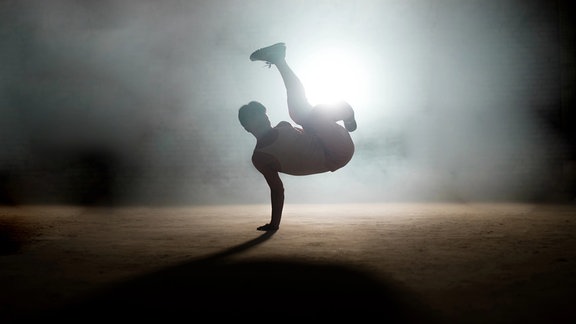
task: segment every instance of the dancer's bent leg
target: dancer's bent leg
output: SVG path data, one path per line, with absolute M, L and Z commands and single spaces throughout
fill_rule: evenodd
M 354 111 L 352 107 L 345 101 L 335 103 L 331 104 L 321 104 L 314 106 L 313 110 L 315 114 L 320 114 L 325 116 L 329 119 L 337 122 L 337 121 L 353 119 L 354 117 Z
M 283 79 L 286 88 L 289 113 L 292 119 L 297 123 L 304 126 L 307 120 L 311 118 L 310 114 L 320 114 L 324 117 L 333 121 L 344 121 L 345 128 L 350 132 L 354 131 L 357 128 L 354 116 L 354 111 L 348 103 L 343 101 L 335 104 L 329 104 L 318 105 L 313 107 L 308 101 L 306 96 L 305 89 L 301 81 L 284 59 L 277 61 L 275 64 Z
M 286 48 L 284 43 L 277 43 L 257 50 L 251 54 L 250 59 L 253 61 L 263 61 L 276 66 L 284 82 L 287 93 L 287 100 L 290 117 L 298 124 L 304 126 L 311 118 L 311 114 L 317 115 L 314 118 L 321 114 L 323 118 L 327 118 L 336 122 L 342 120 L 346 128 L 349 132 L 353 131 L 357 128 L 352 107 L 345 102 L 334 105 L 321 105 L 313 107 L 308 102 L 303 84 L 285 60 Z
M 346 165 L 351 159 L 355 150 L 354 144 L 348 130 L 340 125 L 332 119 L 334 115 L 326 113 L 322 110 L 317 110 L 319 107 L 314 107 L 306 126 L 303 128 L 307 131 L 314 134 L 321 142 L 324 148 L 326 155 L 326 162 L 328 167 L 332 172 Z

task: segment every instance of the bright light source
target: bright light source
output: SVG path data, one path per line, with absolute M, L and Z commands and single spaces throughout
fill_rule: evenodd
M 324 47 L 314 51 L 307 57 L 299 72 L 300 77 L 306 89 L 307 96 L 311 104 L 330 103 L 336 102 L 342 100 L 352 103 L 359 101 L 365 101 L 368 91 L 369 80 L 365 65 L 368 62 L 363 62 L 362 57 L 357 55 L 352 55 L 352 49 L 337 47 Z

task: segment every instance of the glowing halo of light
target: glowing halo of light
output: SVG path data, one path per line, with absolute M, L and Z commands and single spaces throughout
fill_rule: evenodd
M 312 50 L 305 58 L 298 73 L 306 89 L 308 99 L 313 105 L 318 104 L 327 104 L 342 101 L 346 101 L 350 103 L 354 103 L 366 100 L 369 91 L 369 77 L 366 66 L 368 63 L 363 60 L 361 56 L 352 54 L 353 49 L 342 46 L 331 46 L 329 47 L 320 47 L 316 50 Z

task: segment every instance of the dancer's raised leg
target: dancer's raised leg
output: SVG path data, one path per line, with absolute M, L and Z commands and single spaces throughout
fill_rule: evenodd
M 251 54 L 250 59 L 253 61 L 264 61 L 270 64 L 274 64 L 278 70 L 283 80 L 287 94 L 287 102 L 290 116 L 296 123 L 301 125 L 306 122 L 312 109 L 312 107 L 307 99 L 304 86 L 299 78 L 290 67 L 285 60 L 285 54 L 286 48 L 284 43 L 279 43 L 259 49 Z

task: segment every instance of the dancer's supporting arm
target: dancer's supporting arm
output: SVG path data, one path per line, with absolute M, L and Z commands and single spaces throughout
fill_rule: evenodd
M 284 202 L 284 190 L 283 183 L 278 173 L 279 167 L 278 163 L 275 159 L 268 155 L 263 153 L 253 155 L 253 162 L 258 171 L 263 175 L 270 189 L 271 205 L 271 219 L 269 224 L 259 229 L 266 230 L 270 229 L 273 230 L 278 229 L 281 220 Z

